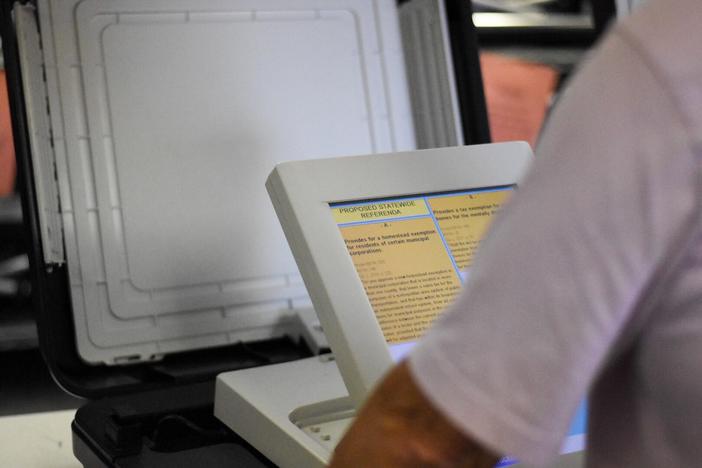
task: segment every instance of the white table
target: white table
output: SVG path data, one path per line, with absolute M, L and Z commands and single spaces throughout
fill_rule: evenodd
M 71 423 L 75 414 L 75 409 L 51 412 L 26 414 L 0 417 L 0 467 L 43 468 L 83 468 L 72 452 Z

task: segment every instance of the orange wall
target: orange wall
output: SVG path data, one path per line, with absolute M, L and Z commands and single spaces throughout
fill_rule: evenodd
M 0 69 L 0 196 L 5 196 L 13 191 L 15 182 L 16 170 L 15 154 L 12 133 L 9 105 L 7 93 L 5 72 Z

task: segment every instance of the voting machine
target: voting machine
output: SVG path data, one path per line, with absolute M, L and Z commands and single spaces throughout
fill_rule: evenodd
M 215 414 L 278 465 L 289 467 L 325 466 L 357 409 L 392 364 L 403 358 L 440 313 L 450 304 L 470 274 L 471 261 L 497 212 L 513 195 L 532 158 L 528 144 L 515 142 L 375 155 L 280 163 L 267 179 L 268 190 L 334 356 L 324 356 L 275 366 L 226 373 L 218 376 Z M 579 466 L 584 446 L 585 409 L 582 405 L 565 440 L 558 466 Z M 508 456 L 497 465 L 501 467 L 520 464 Z

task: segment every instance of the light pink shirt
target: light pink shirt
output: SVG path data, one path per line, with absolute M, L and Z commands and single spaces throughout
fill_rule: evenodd
M 591 57 L 562 96 L 541 141 L 531 173 L 494 224 L 477 257 L 465 290 L 410 356 L 411 369 L 421 389 L 454 422 L 487 447 L 537 465 L 553 460 L 579 402 L 590 391 L 588 462 L 592 467 L 702 467 L 702 124 L 702 0 L 670 0 L 651 3 L 615 29 Z

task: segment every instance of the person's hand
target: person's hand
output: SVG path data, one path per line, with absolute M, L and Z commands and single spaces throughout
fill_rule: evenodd
M 412 379 L 407 362 L 403 362 L 390 371 L 360 410 L 355 421 L 335 450 L 330 468 L 441 467 L 491 468 L 500 458 L 484 448 L 453 426 L 423 395 Z

